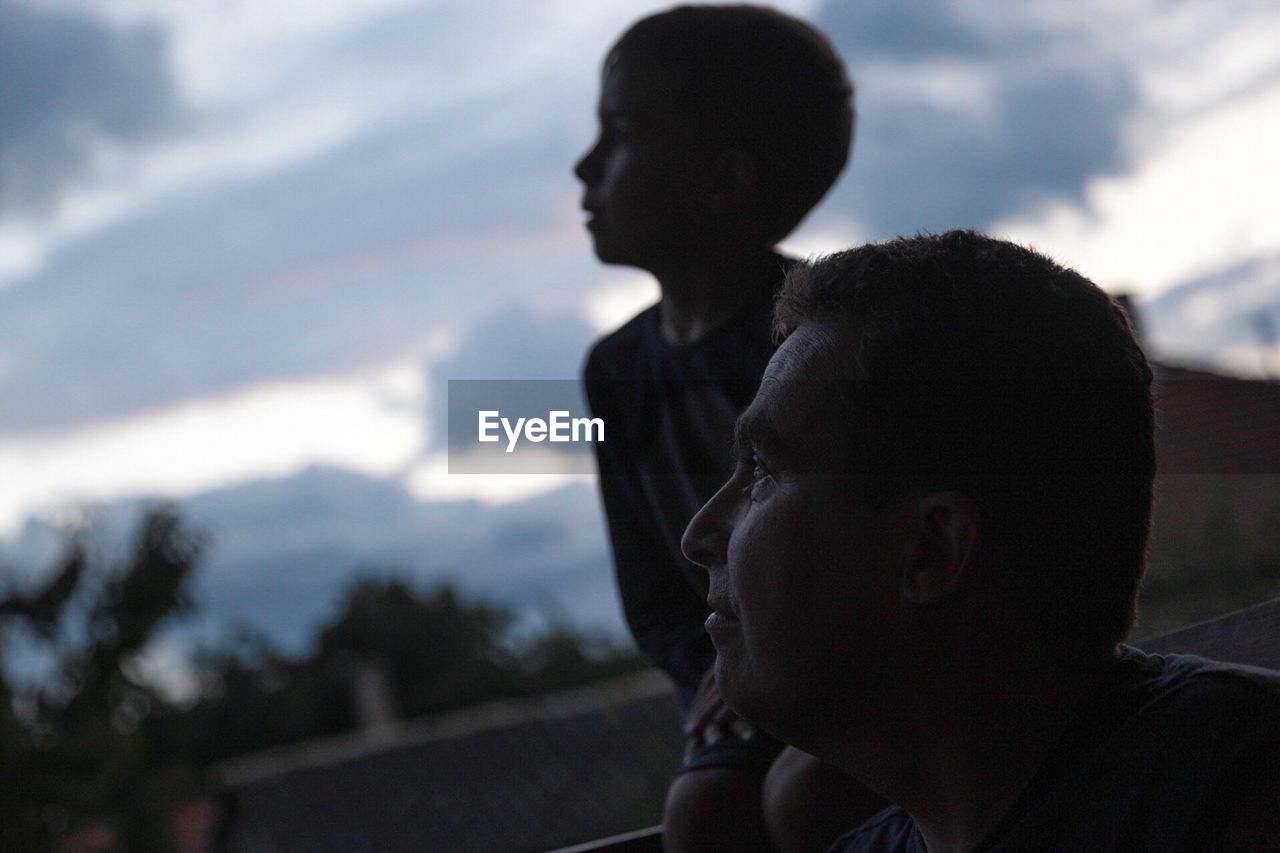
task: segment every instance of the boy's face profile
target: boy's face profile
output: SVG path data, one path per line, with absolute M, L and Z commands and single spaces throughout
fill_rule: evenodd
M 597 256 L 605 263 L 630 265 L 652 271 L 681 257 L 698 239 L 700 189 L 706 179 L 706 160 L 711 152 L 702 141 L 694 121 L 675 112 L 661 72 L 643 73 L 631 70 L 623 60 L 611 65 L 604 78 L 598 109 L 600 127 L 598 139 L 575 166 L 575 174 L 584 184 L 582 207 L 590 214 L 587 223 Z

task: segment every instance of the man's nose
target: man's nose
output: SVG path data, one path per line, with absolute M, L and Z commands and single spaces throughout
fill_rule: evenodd
M 727 548 L 732 528 L 731 517 L 733 511 L 729 483 L 726 483 L 696 514 L 687 527 L 681 542 L 682 553 L 692 562 L 707 569 L 725 564 L 727 560 Z

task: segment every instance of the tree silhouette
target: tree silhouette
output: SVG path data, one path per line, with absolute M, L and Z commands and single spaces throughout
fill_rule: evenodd
M 631 651 L 560 625 L 519 644 L 510 637 L 515 614 L 500 605 L 466 598 L 446 583 L 420 591 L 401 578 L 358 578 L 344 593 L 336 615 L 319 632 L 315 652 L 295 661 L 279 656 L 264 641 L 250 635 L 242 639 L 240 650 L 216 650 L 202 655 L 199 666 L 206 697 L 189 711 L 168 714 L 164 724 L 168 752 L 190 755 L 200 765 L 274 746 L 341 733 L 361 726 L 359 692 L 367 674 L 376 673 L 378 688 L 385 689 L 388 711 L 405 718 L 460 708 L 480 702 L 565 688 L 636 670 L 644 665 Z
M 203 537 L 187 528 L 173 509 L 161 506 L 143 515 L 127 559 L 120 566 L 92 568 L 81 540 L 73 537 L 47 585 L 29 594 L 15 592 L 0 601 L 0 638 L 7 655 L 11 641 L 23 639 L 28 649 L 36 648 L 48 664 L 48 674 L 39 685 L 15 690 L 11 684 L 0 685 L 0 787 L 0 848 L 7 850 L 48 850 L 56 837 L 95 818 L 111 816 L 129 850 L 164 850 L 168 843 L 155 816 L 157 787 L 151 779 L 158 765 L 139 727 L 160 698 L 137 674 L 136 657 L 162 621 L 189 607 L 184 588 L 204 546 Z
M 192 610 L 186 588 L 207 544 L 204 536 L 188 527 L 173 508 L 160 506 L 142 516 L 126 559 L 113 566 L 97 565 L 81 537 L 70 537 L 62 557 L 39 588 L 13 591 L 0 599 L 0 642 L 4 655 L 37 653 L 47 664 L 38 684 L 0 682 L 0 850 L 47 850 L 81 827 L 109 826 L 121 850 L 162 851 L 173 849 L 169 817 L 178 803 L 201 793 L 206 772 L 220 760 L 275 746 L 342 733 L 364 725 L 465 707 L 474 703 L 574 686 L 643 667 L 633 652 L 557 623 L 544 632 L 513 639 L 514 613 L 506 607 L 465 597 L 446 583 L 420 591 L 404 580 L 384 577 L 359 578 L 345 591 L 335 616 L 318 632 L 313 653 L 300 658 L 284 657 L 258 636 L 246 633 L 234 645 L 202 651 L 193 662 L 202 691 L 191 705 L 173 706 L 141 675 L 138 658 L 164 621 Z

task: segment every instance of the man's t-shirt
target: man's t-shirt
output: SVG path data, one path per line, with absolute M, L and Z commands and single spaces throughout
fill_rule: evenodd
M 1167 853 L 1189 851 L 1280 850 L 1280 673 L 1210 661 L 1190 655 L 1150 655 L 1124 646 L 1109 677 L 1053 749 L 1016 805 L 974 853 L 1022 853 L 1026 851 Z M 902 809 L 893 805 L 833 845 L 831 853 L 928 853 L 915 821 Z M 1240 803 L 1263 803 L 1274 802 L 1276 820 L 1264 840 L 1253 826 L 1242 833 L 1232 822 Z
M 753 295 L 729 320 L 693 344 L 667 344 L 659 330 L 659 306 L 653 306 L 595 345 L 587 360 L 584 377 L 592 414 L 605 420 L 607 440 L 595 446 L 619 589 L 627 622 L 642 653 L 672 677 L 683 705 L 687 708 L 715 655 L 703 624 L 708 614 L 706 573 L 683 557 L 679 542 L 690 519 L 732 474 L 732 432 L 737 417 L 753 398 L 772 352 L 771 316 L 774 287 Z M 780 256 L 778 278 L 780 284 L 786 263 Z

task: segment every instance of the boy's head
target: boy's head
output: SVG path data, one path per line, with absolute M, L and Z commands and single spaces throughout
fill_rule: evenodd
M 696 248 L 699 237 L 729 221 L 742 240 L 770 247 L 789 233 L 830 188 L 847 160 L 853 132 L 853 90 L 841 61 L 825 37 L 808 24 L 764 7 L 742 6 L 682 6 L 642 19 L 627 30 L 607 54 L 603 67 L 599 138 L 574 169 L 586 187 L 583 205 L 593 216 L 590 227 L 602 261 L 649 267 L 651 253 L 671 255 Z

